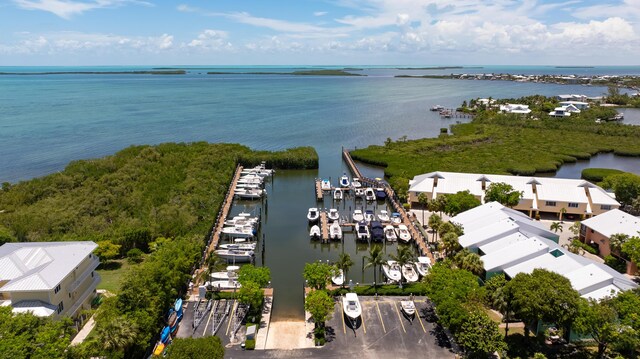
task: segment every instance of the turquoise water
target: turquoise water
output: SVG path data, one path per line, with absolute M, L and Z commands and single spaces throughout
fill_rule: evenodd
M 326 176 L 341 172 L 340 147 L 350 148 L 382 143 L 388 137 L 395 139 L 405 135 L 414 138 L 437 135 L 440 128 L 466 119 L 443 119 L 428 110 L 434 104 L 453 108 L 466 99 L 481 97 L 516 97 L 537 93 L 548 95 L 566 93 L 603 94 L 605 88 L 494 81 L 464 81 L 392 78 L 399 71 L 388 68 L 367 68 L 368 77 L 344 77 L 272 75 L 206 75 L 204 70 L 189 70 L 188 75 L 32 75 L 28 76 L 0 75 L 0 181 L 16 182 L 60 170 L 71 160 L 103 156 L 133 144 L 151 144 L 172 141 L 238 142 L 256 149 L 281 149 L 294 146 L 310 145 L 316 147 L 321 157 L 320 174 Z M 115 71 L 152 69 L 143 67 L 28 68 L 2 67 L 0 72 L 81 71 Z M 273 71 L 274 67 L 242 68 L 246 71 Z M 294 67 L 276 67 L 280 71 L 292 71 Z

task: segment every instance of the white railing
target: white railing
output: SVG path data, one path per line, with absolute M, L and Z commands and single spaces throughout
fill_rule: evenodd
M 91 274 L 95 269 L 99 266 L 100 262 L 98 258 L 94 256 L 91 261 L 89 265 L 79 277 L 73 282 L 68 286 L 67 290 L 68 292 L 72 292 L 78 288 Z
M 96 272 L 92 282 L 89 286 L 80 296 L 75 299 L 75 304 L 68 310 L 68 315 L 72 317 L 82 304 L 86 301 L 89 296 L 93 294 L 101 278 Z

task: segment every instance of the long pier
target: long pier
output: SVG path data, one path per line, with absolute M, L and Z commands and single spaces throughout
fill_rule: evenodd
M 328 243 L 329 241 L 329 229 L 327 213 L 324 211 L 320 211 L 320 218 L 321 234 L 321 238 L 324 243 Z
M 318 201 L 322 201 L 324 196 L 321 183 L 321 179 L 316 179 L 315 181 L 316 199 Z
M 343 157 L 345 161 L 354 175 L 359 177 L 362 183 L 375 188 L 384 188 L 385 193 L 395 212 L 399 213 L 402 219 L 402 223 L 408 227 L 412 237 L 416 242 L 420 253 L 429 257 L 434 264 L 435 260 L 427 245 L 427 241 L 420 231 L 416 229 L 409 215 L 405 210 L 392 188 L 386 183 L 363 176 L 357 167 L 348 150 L 343 149 Z

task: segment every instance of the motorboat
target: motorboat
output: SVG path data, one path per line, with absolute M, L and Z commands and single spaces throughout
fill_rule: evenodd
M 345 172 L 342 177 L 340 179 L 340 186 L 344 188 L 349 187 L 350 182 L 348 177 Z
M 385 188 L 376 188 L 375 191 L 376 199 L 381 201 L 386 199 L 387 195 L 384 189 Z
M 258 218 L 256 217 L 234 216 L 234 217 L 225 221 L 224 224 L 226 226 L 232 226 L 241 225 L 239 226 L 250 225 L 254 226 L 258 223 Z
M 356 231 L 357 239 L 363 241 L 368 241 L 370 237 L 370 232 L 366 222 L 362 221 L 359 221 L 357 225 Z
M 397 233 L 399 240 L 400 240 L 406 243 L 410 241 L 411 239 L 411 235 L 406 225 L 402 224 L 400 224 L 397 229 Z
M 334 191 L 333 196 L 335 200 L 342 200 L 343 198 L 343 193 L 342 189 L 338 188 L 337 187 Z
M 249 250 L 229 249 L 220 249 L 213 251 L 219 258 L 227 260 L 229 262 L 239 263 L 248 262 L 252 262 L 254 258 L 254 251 Z
M 241 189 L 239 188 L 246 189 L 260 189 L 262 188 L 262 184 L 260 183 L 238 183 L 236 186 L 236 188 Z
M 331 183 L 329 179 L 323 179 L 321 182 L 321 189 L 325 191 L 327 191 L 331 190 Z
M 401 224 L 402 222 L 402 218 L 400 214 L 401 213 L 393 212 L 391 216 L 391 223 L 396 224 Z
M 252 225 L 234 225 L 236 226 L 223 227 L 222 233 L 229 236 L 239 238 L 246 238 L 253 237 L 256 233 L 256 232 Z
M 402 266 L 402 274 L 406 281 L 412 283 L 410 282 L 414 282 L 418 281 L 419 277 L 417 272 L 413 263 L 407 263 Z
M 261 189 L 236 188 L 235 193 L 234 191 L 235 196 L 236 196 L 243 199 L 258 199 L 262 197 L 266 192 L 265 190 Z
M 384 210 L 381 210 L 379 214 L 377 215 L 380 221 L 383 222 L 389 222 L 390 219 L 388 211 Z
M 355 327 L 355 323 L 362 314 L 362 309 L 358 297 L 356 293 L 347 293 L 343 299 L 343 309 L 344 313 L 347 317 L 351 323 L 353 327 Z
M 444 107 L 440 105 L 435 105 L 430 108 L 430 111 L 437 112 L 438 112 L 444 109 Z
M 365 192 L 363 188 L 355 188 L 354 191 L 354 195 L 357 197 L 363 197 L 365 196 Z
M 395 242 L 397 239 L 397 237 L 394 226 L 388 225 L 384 227 L 384 232 L 386 240 L 390 242 Z
M 354 177 L 351 182 L 351 186 L 355 189 L 363 187 L 359 180 L 359 178 L 355 177 Z
M 241 285 L 237 280 L 233 279 L 228 279 L 230 280 L 221 280 L 213 281 L 205 283 L 205 286 L 209 287 L 216 290 L 235 289 L 239 288 L 242 286 Z
M 220 244 L 218 248 L 221 249 L 229 249 L 250 250 L 255 250 L 256 246 L 256 242 L 246 242 L 244 238 L 236 238 L 233 243 L 228 243 Z
M 321 231 L 319 226 L 317 225 L 313 225 L 310 230 L 309 234 L 310 238 L 320 238 L 321 234 Z
M 365 210 L 364 216 L 364 220 L 367 222 L 371 222 L 371 221 L 375 220 L 375 215 L 373 211 L 374 210 Z
M 307 216 L 308 221 L 311 223 L 317 222 L 319 218 L 319 212 L 318 208 L 309 208 Z
M 421 256 L 417 258 L 417 262 L 415 262 L 415 264 L 417 271 L 420 276 L 426 276 L 429 271 L 431 267 L 431 262 L 429 258 L 424 256 Z
M 243 183 L 247 183 L 262 184 L 264 180 L 262 177 L 253 175 L 246 175 L 240 177 L 237 182 L 238 184 Z
M 396 261 L 390 260 L 386 263 L 382 265 L 383 271 L 386 277 L 392 282 L 398 282 L 402 279 L 402 275 L 400 266 Z
M 401 309 L 402 307 L 402 312 L 412 321 L 415 317 L 416 311 L 416 307 L 414 301 L 408 300 L 404 300 L 400 302 Z
M 364 220 L 364 216 L 362 210 L 356 209 L 353 213 L 352 218 L 354 222 L 360 222 Z
M 330 232 L 329 230 L 330 239 L 341 240 L 343 235 L 342 233 L 342 229 L 339 223 L 337 221 L 332 223 L 330 227 L 329 226 Z
M 331 208 L 328 213 L 328 217 L 329 221 L 338 221 L 340 216 L 340 214 L 338 210 L 334 208 Z
M 332 277 L 331 279 L 332 283 L 338 286 L 340 286 L 344 284 L 345 278 L 344 273 L 342 269 L 338 269 L 338 271 L 337 275 L 333 276 Z
M 233 265 L 231 266 L 227 266 L 225 271 L 223 271 L 211 273 L 211 280 L 231 280 L 236 279 L 238 275 L 237 272 L 240 268 L 241 267 Z
M 377 221 L 371 221 L 370 224 L 371 230 L 370 228 L 371 237 L 372 241 L 377 242 L 383 242 L 385 238 L 383 226 L 382 226 L 381 222 Z
M 262 176 L 272 176 L 275 171 L 276 170 L 266 168 L 266 162 L 262 160 L 261 164 L 256 166 L 252 168 L 242 169 L 244 170 L 240 173 L 255 173 Z
M 368 201 L 375 201 L 376 197 L 375 192 L 373 188 L 366 188 L 365 191 L 365 199 Z

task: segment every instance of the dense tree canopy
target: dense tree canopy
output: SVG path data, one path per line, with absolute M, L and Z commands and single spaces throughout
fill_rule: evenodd
M 168 348 L 167 357 L 169 359 L 223 359 L 225 351 L 220 339 L 218 336 L 206 336 L 199 338 L 176 338 Z
M 310 313 L 315 323 L 320 326 L 324 326 L 324 322 L 330 318 L 334 308 L 334 302 L 332 298 L 328 295 L 326 291 L 322 290 L 312 290 L 306 297 L 304 306 L 306 311 Z
M 508 207 L 512 207 L 518 204 L 523 195 L 523 191 L 517 191 L 509 184 L 502 182 L 497 182 L 495 183 L 491 183 L 487 188 L 485 194 L 485 202 L 489 202 L 496 201 Z
M 312 288 L 321 290 L 325 289 L 330 282 L 332 277 L 337 273 L 337 267 L 325 263 L 319 262 L 315 262 L 313 263 L 306 263 L 303 272 L 303 276 L 306 281 L 308 286 Z
M 632 204 L 633 200 L 640 196 L 640 176 L 632 173 L 623 173 L 606 177 L 602 183 L 601 183 L 603 187 L 612 189 L 614 192 L 618 201 L 624 204 Z
M 501 352 L 507 348 L 506 344 L 503 339 L 496 322 L 492 321 L 487 314 L 476 308 L 468 315 L 467 320 L 463 322 L 456 336 L 457 343 L 463 347 L 470 358 L 486 358 L 490 354 L 496 352 Z
M 266 287 L 269 283 L 271 279 L 271 275 L 269 267 L 256 267 L 252 264 L 248 264 L 241 267 L 238 273 L 238 282 L 243 285 L 248 282 L 252 282 L 256 283 L 260 287 Z
M 454 216 L 458 214 L 478 206 L 482 203 L 468 190 L 464 190 L 466 191 L 461 191 L 454 194 L 449 194 L 445 195 L 446 199 L 446 203 L 444 208 L 444 212 L 450 216 Z

